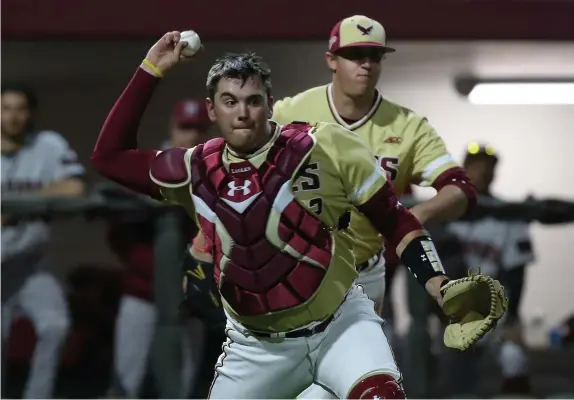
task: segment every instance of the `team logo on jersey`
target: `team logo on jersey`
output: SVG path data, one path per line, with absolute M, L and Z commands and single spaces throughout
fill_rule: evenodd
M 400 137 L 394 136 L 392 136 L 385 139 L 384 143 L 397 144 L 401 144 L 403 139 Z
M 360 31 L 363 36 L 370 35 L 373 29 L 373 26 L 368 27 L 366 28 L 362 26 L 359 24 L 356 25 L 356 26 L 359 31 Z

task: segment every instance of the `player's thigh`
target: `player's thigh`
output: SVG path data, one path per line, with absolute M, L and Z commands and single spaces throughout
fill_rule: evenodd
M 55 332 L 59 334 L 65 333 L 69 329 L 70 321 L 68 306 L 63 288 L 57 280 L 52 274 L 45 272 L 38 272 L 28 278 L 18 295 L 18 303 L 23 312 L 30 318 L 34 325 L 37 333 L 41 335 L 47 332 Z
M 384 298 L 386 286 L 385 281 L 385 267 L 384 260 L 381 256 L 381 260 L 374 266 L 372 268 L 360 273 L 356 280 L 356 284 L 362 286 L 367 296 L 375 303 L 377 311 L 380 312 Z
M 235 398 L 239 399 L 256 398 L 294 398 L 312 383 L 311 364 L 308 357 L 308 348 L 305 338 L 291 339 L 286 339 L 279 341 L 267 341 L 248 336 L 228 326 L 227 333 L 227 339 L 223 346 L 223 354 L 219 357 L 215 370 L 215 377 L 210 390 L 210 398 Z
M 319 384 L 328 388 L 340 398 L 347 398 L 348 393 L 358 381 L 374 372 L 380 372 L 393 376 L 396 380 L 400 380 L 401 376 L 392 351 L 382 328 L 382 319 L 377 316 L 373 308 L 373 304 L 359 288 L 351 292 L 341 307 L 340 313 L 325 332 L 325 336 L 321 345 L 316 368 L 315 381 Z
M 156 315 L 156 308 L 154 303 L 132 296 L 124 295 L 121 299 L 116 321 L 115 334 L 115 343 L 114 350 L 116 367 L 120 370 L 136 368 L 144 368 L 149 352 L 155 329 Z

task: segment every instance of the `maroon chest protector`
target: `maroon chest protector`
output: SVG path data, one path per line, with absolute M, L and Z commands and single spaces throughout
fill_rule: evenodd
M 267 158 L 258 169 L 248 161 L 233 163 L 226 169 L 221 158 L 226 145 L 222 139 L 213 140 L 196 148 L 191 157 L 191 182 L 195 207 L 206 242 L 206 246 L 213 257 L 215 265 L 215 279 L 222 295 L 232 308 L 240 315 L 258 315 L 292 308 L 309 300 L 322 282 L 331 261 L 332 238 L 327 226 L 295 201 L 291 187 L 291 179 L 299 166 L 309 155 L 313 147 L 313 140 L 309 133 L 311 127 L 303 123 L 284 126 L 280 135 L 270 149 Z

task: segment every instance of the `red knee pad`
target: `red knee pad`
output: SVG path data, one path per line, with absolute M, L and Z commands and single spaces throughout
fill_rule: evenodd
M 402 387 L 393 377 L 387 374 L 375 374 L 377 375 L 372 375 L 358 382 L 351 390 L 348 397 L 350 399 L 406 399 L 406 396 Z

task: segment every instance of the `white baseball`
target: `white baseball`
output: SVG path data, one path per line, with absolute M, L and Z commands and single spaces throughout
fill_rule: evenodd
M 200 49 L 201 45 L 201 41 L 199 36 L 196 32 L 191 30 L 181 32 L 180 37 L 180 41 L 187 42 L 187 46 L 182 50 L 182 54 L 187 57 L 191 57 Z

